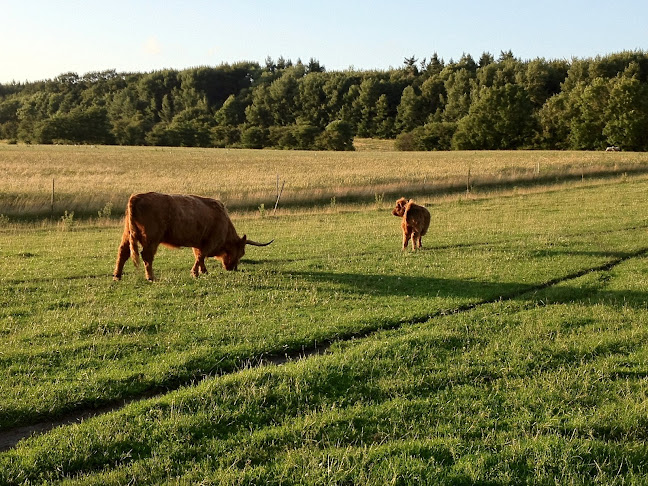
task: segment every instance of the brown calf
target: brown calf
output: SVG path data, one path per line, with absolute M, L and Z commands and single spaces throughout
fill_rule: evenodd
M 402 218 L 401 226 L 403 233 L 403 249 L 407 248 L 410 237 L 412 240 L 412 249 L 422 248 L 421 238 L 426 234 L 430 223 L 430 213 L 425 207 L 415 204 L 413 200 L 404 198 L 400 198 L 396 203 L 396 207 L 392 210 L 392 214 Z
M 160 243 L 171 248 L 192 247 L 196 259 L 190 273 L 195 277 L 200 273 L 206 274 L 205 257 L 215 257 L 220 259 L 226 270 L 236 270 L 239 262 L 245 252 L 245 245 L 266 246 L 275 240 L 262 244 L 247 239 L 246 235 L 239 237 L 222 202 L 214 199 L 191 195 L 172 195 L 151 192 L 131 195 L 126 209 L 124 229 L 122 238 L 118 251 L 114 275 L 114 280 L 120 280 L 126 260 L 131 257 L 137 267 L 139 262 L 138 243 L 142 245 L 141 257 L 144 262 L 147 280 L 153 281 L 154 277 L 152 265 L 154 256 Z

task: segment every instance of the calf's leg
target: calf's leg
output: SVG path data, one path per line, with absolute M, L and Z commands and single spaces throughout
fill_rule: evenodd
M 411 240 L 412 242 L 412 249 L 414 252 L 417 248 L 417 244 L 420 240 L 420 233 L 413 231 Z
M 405 250 L 407 249 L 409 241 L 411 237 L 412 232 L 410 227 L 407 225 L 405 221 L 403 221 L 402 225 L 401 225 L 403 233 L 403 242 L 402 249 Z
M 408 246 L 409 241 L 411 237 L 411 233 L 410 232 L 406 230 L 403 234 L 403 250 L 406 250 Z

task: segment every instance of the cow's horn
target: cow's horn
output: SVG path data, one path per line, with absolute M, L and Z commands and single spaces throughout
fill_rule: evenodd
M 271 244 L 274 240 L 274 239 L 266 243 L 260 243 L 247 239 L 246 242 L 247 245 L 260 246 L 267 246 Z

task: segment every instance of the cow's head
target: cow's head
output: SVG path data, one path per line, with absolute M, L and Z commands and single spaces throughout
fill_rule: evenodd
M 404 197 L 397 200 L 395 208 L 391 211 L 394 216 L 403 217 L 408 200 Z
M 274 239 L 266 243 L 260 243 L 247 239 L 247 235 L 243 235 L 240 239 L 227 243 L 223 249 L 222 253 L 217 256 L 222 262 L 224 268 L 229 271 L 236 270 L 241 259 L 244 255 L 246 245 L 261 246 L 266 246 L 272 243 Z

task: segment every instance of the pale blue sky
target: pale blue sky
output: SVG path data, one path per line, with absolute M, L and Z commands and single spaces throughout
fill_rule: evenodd
M 282 0 L 270 1 L 240 0 L 220 1 L 194 0 L 170 1 L 106 0 L 67 1 L 63 0 L 0 0 L 0 83 L 49 79 L 70 71 L 80 74 L 105 70 L 144 72 L 165 68 L 179 69 L 247 60 L 263 64 L 267 56 L 306 61 L 313 57 L 331 71 L 354 67 L 358 69 L 384 69 L 401 66 L 405 57 L 427 58 L 435 52 L 446 61 L 470 54 L 477 60 L 485 50 L 498 57 L 501 51 L 511 50 L 520 59 L 565 59 L 589 57 L 627 50 L 648 50 L 648 0 L 548 0 L 535 2 L 504 0 L 482 1 L 457 0 L 431 1 L 403 0 L 338 0 L 298 2 Z

